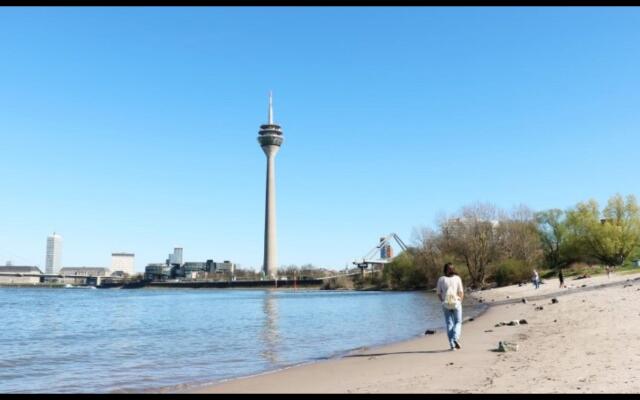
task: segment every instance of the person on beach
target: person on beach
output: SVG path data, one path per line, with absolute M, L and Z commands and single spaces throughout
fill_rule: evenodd
M 610 280 L 611 271 L 611 268 L 608 264 L 606 268 L 607 276 Z
M 558 276 L 560 284 L 560 288 L 566 287 L 566 285 L 564 283 L 564 279 L 563 275 L 562 270 L 560 267 Z
M 540 284 L 540 280 L 539 275 L 536 269 L 534 269 L 533 272 L 533 276 L 532 278 L 535 288 L 538 289 Z
M 442 302 L 445 321 L 450 348 L 453 351 L 457 349 L 461 349 L 460 341 L 462 317 L 462 302 L 464 295 L 463 285 L 460 277 L 456 274 L 455 269 L 452 263 L 446 263 L 444 266 L 444 275 L 439 278 L 437 282 L 437 295 Z

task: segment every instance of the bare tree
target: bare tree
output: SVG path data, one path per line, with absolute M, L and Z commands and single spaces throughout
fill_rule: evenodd
M 487 203 L 476 203 L 469 206 L 464 206 L 457 216 L 441 220 L 439 224 L 442 236 L 442 248 L 445 252 L 453 254 L 463 259 L 467 267 L 471 280 L 471 287 L 485 286 L 487 267 L 500 257 L 500 242 L 497 227 L 499 223 L 496 207 Z
M 418 267 L 423 270 L 427 281 L 424 285 L 434 286 L 442 272 L 442 267 L 445 262 L 445 255 L 442 248 L 442 236 L 437 232 L 428 228 L 422 228 L 420 232 L 417 234 L 418 238 L 415 248 L 415 253 L 414 260 Z
M 520 205 L 512 211 L 508 217 L 503 217 L 497 227 L 501 246 L 502 257 L 509 259 L 521 260 L 526 266 L 533 267 L 537 265 L 541 260 L 543 256 L 541 245 L 542 245 L 533 211 L 524 205 Z

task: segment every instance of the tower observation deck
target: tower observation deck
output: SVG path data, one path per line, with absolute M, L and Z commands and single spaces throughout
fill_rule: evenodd
M 259 133 L 258 140 L 261 146 L 267 155 L 268 157 L 266 146 L 280 146 L 283 142 L 283 133 L 281 127 L 273 122 L 273 113 L 272 98 L 271 93 L 269 99 L 268 119 L 268 123 L 261 125 Z

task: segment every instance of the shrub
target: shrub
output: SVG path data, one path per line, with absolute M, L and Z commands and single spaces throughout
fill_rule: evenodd
M 594 265 L 580 262 L 576 262 L 571 264 L 566 268 L 563 269 L 563 274 L 565 277 L 579 275 L 594 275 L 606 272 L 605 269 L 602 265 Z M 554 275 L 557 276 L 557 271 L 555 271 Z
M 415 258 L 409 252 L 403 252 L 390 263 L 385 265 L 382 278 L 384 281 L 388 282 L 388 286 L 394 289 L 416 289 L 425 288 L 428 282 L 428 276 L 426 266 L 415 263 Z
M 322 290 L 351 289 L 355 288 L 353 281 L 350 277 L 342 276 L 332 278 L 330 279 L 326 279 L 323 283 L 321 287 Z
M 497 264 L 493 272 L 494 278 L 497 286 L 504 286 L 530 280 L 532 276 L 532 270 L 523 260 L 509 259 L 510 260 L 505 260 Z

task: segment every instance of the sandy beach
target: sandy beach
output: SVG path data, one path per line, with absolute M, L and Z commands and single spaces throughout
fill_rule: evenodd
M 232 380 L 209 386 L 191 387 L 186 392 L 199 393 L 431 393 L 544 393 L 635 393 L 640 392 L 640 340 L 640 273 L 606 275 L 576 280 L 566 278 L 567 289 L 560 289 L 557 279 L 548 279 L 537 291 L 531 284 L 481 291 L 470 294 L 492 306 L 482 316 L 463 324 L 461 342 L 463 349 L 451 352 L 448 348 L 446 333 L 442 332 L 376 348 L 363 349 L 340 358 L 299 366 L 251 377 Z M 518 352 L 496 352 L 499 341 L 517 342 Z M 528 323 L 515 326 L 494 326 L 502 322 L 525 319 Z M 557 297 L 558 303 L 552 303 L 551 297 Z

